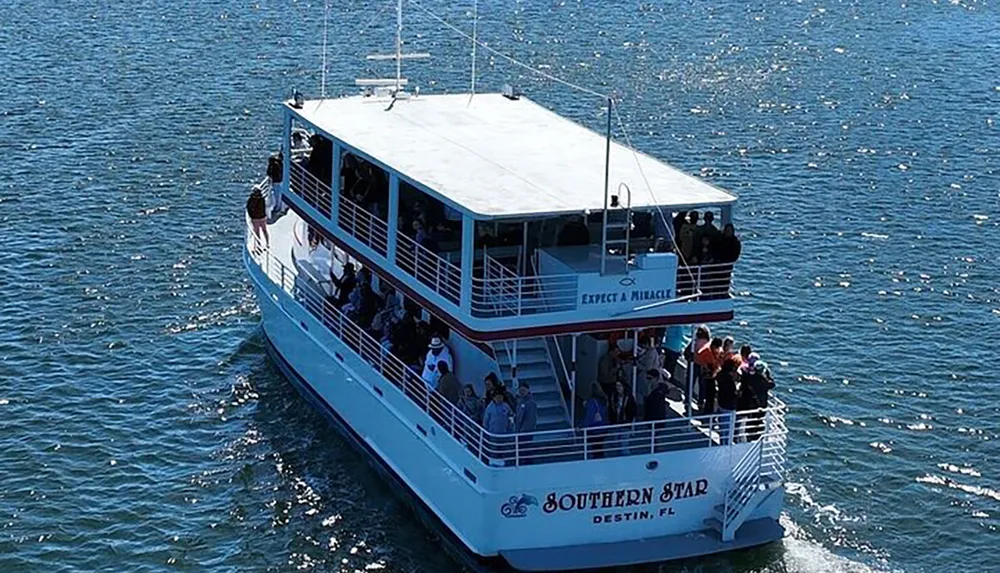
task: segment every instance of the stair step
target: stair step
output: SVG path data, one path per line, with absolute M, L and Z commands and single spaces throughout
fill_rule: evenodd
M 548 355 L 545 348 L 541 347 L 535 347 L 523 348 L 519 346 L 517 354 L 518 362 L 522 365 L 527 362 L 548 362 Z M 496 352 L 497 362 L 502 365 L 510 364 L 512 360 L 511 354 L 505 351 Z
M 517 367 L 519 378 L 552 378 L 552 373 L 551 368 L 548 363 L 520 363 Z M 507 377 L 512 373 L 513 366 L 505 364 L 500 367 L 502 373 Z

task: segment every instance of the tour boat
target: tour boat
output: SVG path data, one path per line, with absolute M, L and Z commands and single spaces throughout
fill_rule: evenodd
M 601 134 L 563 117 L 507 87 L 501 93 L 409 94 L 398 73 L 396 79 L 359 81 L 364 93 L 348 97 L 305 99 L 297 93 L 282 104 L 283 140 L 257 190 L 266 198 L 266 235 L 248 225 L 243 257 L 260 305 L 263 334 L 275 363 L 309 401 L 322 411 L 468 567 L 533 571 L 574 570 L 666 561 L 756 546 L 780 539 L 786 442 L 785 405 L 772 394 L 763 408 L 735 413 L 698 411 L 693 368 L 677 363 L 665 402 L 666 419 L 607 425 L 583 424 L 583 400 L 590 397 L 601 358 L 611 344 L 626 358 L 639 351 L 639 337 L 670 327 L 723 326 L 734 317 L 733 264 L 688 264 L 673 251 L 672 215 L 691 210 L 713 213 L 722 224 L 731 222 L 738 197 L 611 138 L 612 101 L 605 101 L 609 133 Z M 429 334 L 446 344 L 456 378 L 483 397 L 485 378 L 492 373 L 511 390 L 527 382 L 538 412 L 532 431 L 493 432 L 429 383 L 419 363 Z M 348 263 L 379 298 L 378 319 L 357 300 L 343 301 L 335 286 Z M 400 315 L 420 321 L 418 341 L 393 339 Z M 648 395 L 635 359 L 621 366 L 636 398 Z

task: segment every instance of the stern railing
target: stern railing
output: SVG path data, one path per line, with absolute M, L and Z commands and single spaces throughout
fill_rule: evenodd
M 691 300 L 703 301 L 724 299 L 732 297 L 731 287 L 734 265 L 733 263 L 724 263 L 722 264 L 710 264 L 694 266 L 679 266 L 676 275 L 676 292 L 678 297 L 692 296 Z

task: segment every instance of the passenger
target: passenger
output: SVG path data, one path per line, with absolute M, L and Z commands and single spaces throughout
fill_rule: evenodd
M 676 369 L 677 364 L 685 347 L 685 328 L 680 325 L 672 325 L 667 327 L 662 346 L 664 354 L 664 369 L 673 375 Z
M 730 358 L 724 361 L 716 378 L 716 382 L 718 389 L 718 405 L 720 410 L 726 412 L 731 412 L 736 410 L 737 395 L 736 381 L 737 383 L 737 371 L 738 365 L 736 360 Z
M 748 361 L 752 353 L 752 349 L 749 344 L 745 344 L 741 346 L 739 356 L 740 354 L 740 366 L 738 372 L 741 376 L 747 373 L 750 368 Z
M 679 234 L 679 244 L 682 256 L 684 260 L 690 260 L 695 253 L 696 242 L 698 231 L 698 223 L 699 215 L 698 211 L 691 210 L 689 213 L 687 222 L 682 225 Z
M 477 423 L 482 423 L 483 405 L 476 393 L 474 387 L 470 384 L 466 384 L 463 389 L 463 393 L 458 404 L 459 409 L 471 419 Z
M 537 420 L 537 407 L 527 382 L 519 382 L 519 396 L 517 402 L 515 417 L 515 429 L 517 433 L 527 433 L 535 431 Z
M 419 219 L 413 221 L 414 237 L 415 242 L 432 253 L 436 254 L 440 251 L 439 246 L 431 231 L 425 228 L 425 225 Z
M 351 294 L 357 286 L 357 279 L 353 263 L 348 262 L 343 265 L 343 271 L 341 277 L 336 277 L 333 273 L 333 268 L 331 265 L 330 278 L 332 283 L 336 289 L 336 299 L 335 306 L 339 309 L 348 303 Z
M 483 427 L 488 432 L 499 435 L 508 434 L 512 432 L 512 421 L 513 413 L 511 409 L 504 400 L 502 394 L 494 392 L 490 402 L 486 408 L 483 417 Z
M 674 245 L 679 246 L 679 239 L 683 225 L 686 223 L 687 211 L 680 211 L 672 218 L 673 236 Z
M 762 409 L 748 416 L 745 422 L 747 429 L 745 433 L 748 440 L 752 441 L 757 439 L 765 432 L 766 413 L 763 409 L 768 408 L 769 392 L 775 385 L 766 362 L 756 359 L 756 352 L 751 357 L 753 366 L 749 373 L 743 376 L 742 380 L 741 395 L 745 392 L 753 396 L 753 401 L 748 395 L 744 399 L 746 405 L 756 404 L 750 409 L 757 408 Z
M 715 337 L 708 346 L 702 346 L 695 356 L 695 362 L 700 366 L 699 393 L 699 408 L 701 415 L 709 414 L 714 411 L 716 390 L 715 383 L 715 377 L 721 365 L 722 349 L 722 339 Z
M 441 375 L 437 367 L 438 363 L 443 361 L 449 366 L 449 370 L 453 367 L 451 355 L 449 350 L 440 337 L 435 336 L 431 339 L 425 359 L 422 378 L 429 387 L 437 390 Z
M 699 227 L 696 242 L 701 243 L 703 238 L 708 238 L 708 244 L 710 249 L 714 249 L 716 247 L 718 240 L 721 236 L 721 233 L 718 227 L 714 225 L 714 213 L 711 211 L 705 211 L 703 218 L 703 224 Z
M 604 456 L 604 443 L 605 435 L 600 429 L 608 424 L 608 411 L 606 398 L 599 384 L 593 382 L 591 390 L 591 398 L 585 403 L 585 413 L 583 421 L 583 427 L 588 430 L 587 434 L 590 457 L 600 458 Z
M 713 246 L 714 256 L 717 262 L 729 264 L 735 263 L 740 257 L 742 248 L 740 239 L 735 234 L 734 226 L 731 223 L 726 225 L 717 241 Z
M 560 230 L 557 239 L 557 246 L 585 246 L 590 244 L 590 232 L 581 215 L 572 215 Z
M 265 200 L 259 188 L 255 186 L 246 203 L 246 212 L 251 222 L 253 231 L 258 240 L 263 236 L 265 246 L 269 244 L 269 235 L 267 227 L 267 213 Z
M 740 366 L 742 362 L 742 357 L 735 351 L 735 339 L 731 336 L 726 336 L 723 340 L 723 359 L 725 360 L 732 359 L 736 361 L 738 366 Z
M 594 383 L 591 389 L 591 398 L 585 403 L 585 414 L 583 424 L 584 428 L 589 428 L 608 425 L 608 416 L 606 398 L 602 390 L 599 385 Z
M 358 274 L 358 283 L 351 296 L 353 311 L 352 319 L 360 326 L 364 329 L 369 329 L 379 308 L 379 300 L 371 285 L 371 275 L 366 269 L 362 269 Z
M 688 258 L 689 263 L 693 266 L 701 266 L 710 265 L 715 263 L 709 237 L 705 236 L 701 236 L 696 242 L 697 248 Z M 706 282 L 710 282 L 711 279 L 702 278 L 702 284 L 703 290 L 708 290 L 704 288 Z
M 307 232 L 307 239 L 309 251 L 311 253 L 317 249 L 320 243 L 320 238 L 318 232 L 311 226 L 309 226 Z
M 646 372 L 652 370 L 660 371 L 663 366 L 662 358 L 659 353 L 654 341 L 653 337 L 647 335 L 643 337 L 640 348 L 636 351 L 636 366 L 639 372 Z M 636 397 L 639 408 L 643 408 L 645 398 L 651 390 L 651 386 L 645 383 L 645 377 L 637 377 L 636 384 Z
M 437 367 L 440 377 L 437 388 L 438 392 L 450 403 L 454 405 L 458 405 L 461 392 L 461 386 L 456 376 L 452 373 L 448 362 L 444 360 L 438 360 Z
M 615 390 L 611 397 L 608 414 L 609 424 L 630 424 L 635 421 L 637 408 L 635 400 L 626 383 L 622 381 L 618 381 L 615 386 Z
M 402 318 L 393 326 L 389 339 L 389 349 L 407 365 L 412 365 L 418 362 L 422 349 L 416 345 L 417 333 L 417 327 L 415 317 L 410 311 L 405 311 Z
M 486 375 L 484 382 L 485 388 L 485 403 L 484 407 L 488 405 L 494 394 L 500 394 L 505 402 L 513 411 L 516 406 L 516 402 L 508 391 L 506 387 L 499 379 L 495 373 L 491 372 Z
M 734 437 L 735 413 L 737 406 L 736 374 L 738 366 L 735 360 L 730 359 L 724 361 L 716 378 L 716 383 L 718 387 L 718 408 L 721 415 L 720 426 L 720 434 L 726 437 L 724 443 L 732 443 Z
M 667 399 L 669 390 L 667 384 L 668 379 L 661 377 L 661 373 L 657 371 L 650 371 L 646 373 L 648 378 L 655 381 L 655 386 L 648 397 L 645 403 L 644 414 L 644 421 L 658 421 L 667 419 Z
M 609 340 L 607 351 L 599 360 L 597 377 L 599 385 L 605 393 L 607 395 L 613 392 L 614 386 L 619 380 L 624 378 L 624 374 L 621 362 L 619 357 L 617 344 Z
M 395 290 L 391 287 L 384 285 L 381 308 L 377 313 L 372 323 L 372 328 L 375 333 L 383 343 L 389 340 L 395 326 L 401 319 L 404 313 L 403 306 L 400 298 Z
M 767 363 L 761 360 L 755 360 L 752 371 L 744 382 L 752 387 L 757 396 L 758 403 L 763 407 L 767 407 L 769 399 L 769 391 L 775 387 L 772 375 Z

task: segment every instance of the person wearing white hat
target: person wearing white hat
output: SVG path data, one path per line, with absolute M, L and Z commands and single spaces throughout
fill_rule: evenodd
M 438 362 L 444 362 L 449 366 L 449 371 L 453 371 L 453 362 L 448 348 L 440 337 L 435 336 L 431 339 L 425 359 L 422 374 L 422 378 L 429 387 L 436 390 L 441 376 L 441 374 L 437 367 Z

